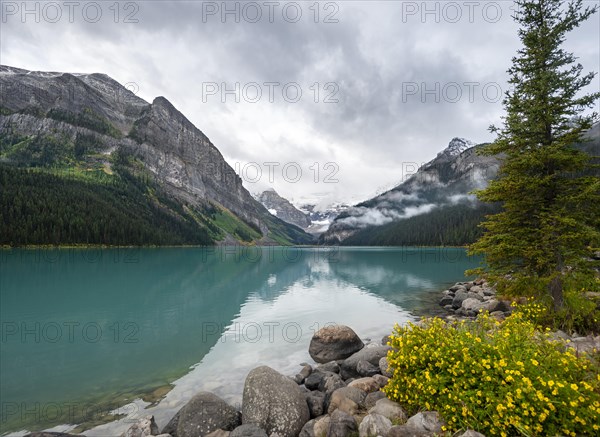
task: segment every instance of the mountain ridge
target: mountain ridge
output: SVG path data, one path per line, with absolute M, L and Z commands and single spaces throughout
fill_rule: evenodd
M 290 225 L 271 215 L 243 186 L 242 181 L 209 138 L 163 96 L 156 97 L 150 104 L 107 75 L 97 73 L 87 74 L 75 73 L 37 72 L 1 65 L 0 70 L 0 86 L 2 93 L 0 104 L 0 135 L 3 145 L 0 151 L 0 163 L 19 167 L 44 169 L 60 167 L 74 167 L 79 171 L 86 169 L 109 172 L 116 160 L 120 160 L 119 169 L 143 178 L 152 177 L 157 186 L 142 194 L 151 200 L 152 190 L 158 189 L 179 203 L 195 220 L 200 228 L 208 228 L 215 241 L 250 241 L 260 244 L 303 244 L 312 242 L 312 237 L 296 226 Z M 245 236 L 240 238 L 235 229 Z

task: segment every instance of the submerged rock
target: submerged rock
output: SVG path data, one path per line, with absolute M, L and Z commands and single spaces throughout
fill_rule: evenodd
M 154 417 L 155 416 L 149 415 L 145 417 L 140 419 L 134 424 L 129 427 L 125 432 L 121 434 L 121 437 L 145 437 L 158 435 L 158 427 L 155 422 Z

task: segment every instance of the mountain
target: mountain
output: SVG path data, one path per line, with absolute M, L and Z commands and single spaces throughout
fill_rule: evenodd
M 257 200 L 272 214 L 282 220 L 306 230 L 310 226 L 311 222 L 309 216 L 296 208 L 286 199 L 282 197 L 272 188 L 261 193 L 257 196 Z
M 350 207 L 350 205 L 343 203 L 338 203 L 328 204 L 325 206 L 321 204 L 304 203 L 298 206 L 298 209 L 304 213 L 310 218 L 311 224 L 305 231 L 309 233 L 317 236 L 327 231 L 331 224 L 335 219 L 340 214 Z
M 466 215 L 483 207 L 470 192 L 475 189 L 484 187 L 487 181 L 497 174 L 500 162 L 497 158 L 477 155 L 478 146 L 464 138 L 454 138 L 444 150 L 438 154 L 436 158 L 424 165 L 394 188 L 367 201 L 350 208 L 338 216 L 327 231 L 320 238 L 320 242 L 327 244 L 427 244 L 421 240 L 430 240 L 429 244 L 448 244 L 443 235 L 446 219 L 441 211 L 445 210 L 450 216 L 455 216 L 461 211 L 467 211 Z M 400 239 L 392 238 L 399 233 L 396 227 L 405 225 L 416 238 L 407 238 L 404 234 Z M 427 230 L 427 222 L 432 227 L 431 231 Z M 378 231 L 385 229 L 385 237 Z M 463 222 L 462 217 L 452 221 Z
M 312 242 L 313 238 L 300 229 L 273 216 L 243 188 L 241 179 L 210 140 L 164 97 L 157 97 L 149 104 L 106 75 L 36 72 L 0 65 L 0 175 L 2 212 L 0 244 L 62 244 L 66 243 L 121 244 L 199 244 L 249 242 L 264 244 L 299 244 Z M 36 188 L 30 197 L 21 186 Z
M 318 238 L 321 244 L 393 246 L 412 245 L 463 245 L 475 241 L 482 231 L 478 226 L 487 214 L 498 212 L 501 206 L 480 203 L 470 192 L 485 187 L 490 180 L 496 177 L 502 157 L 482 156 L 476 152 L 482 147 L 462 138 L 454 138 L 444 150 L 434 159 L 420 168 L 403 182 L 391 190 L 350 208 L 336 218 L 327 231 Z M 600 124 L 596 124 L 585 136 L 589 141 L 574 146 L 591 155 L 594 163 L 599 164 L 600 148 Z

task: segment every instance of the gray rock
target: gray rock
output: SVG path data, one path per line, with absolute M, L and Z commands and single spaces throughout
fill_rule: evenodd
M 329 415 L 325 415 L 320 418 L 317 418 L 314 427 L 315 436 L 317 437 L 321 437 L 326 436 L 329 428 L 330 423 L 330 419 L 331 419 Z
M 268 437 L 267 433 L 263 429 L 258 426 L 254 424 L 245 424 L 238 427 L 231 433 L 229 437 Z
M 378 384 L 380 388 L 382 388 L 386 386 L 389 381 L 389 378 L 385 376 L 378 374 L 372 377 Z
M 340 375 L 332 373 L 325 376 L 322 380 L 319 386 L 319 390 L 326 393 L 326 394 L 330 394 L 334 392 L 334 391 L 338 389 L 346 386 L 346 383 L 342 379 Z
M 318 390 L 320 385 L 327 375 L 331 375 L 335 373 L 331 372 L 324 372 L 316 370 L 307 377 L 304 382 L 305 387 L 310 390 Z
M 388 363 L 387 357 L 382 357 L 379 362 L 378 364 L 382 375 L 387 377 L 390 378 L 392 377 L 392 373 L 389 368 Z
M 340 368 L 339 364 L 335 361 L 330 361 L 330 362 L 322 364 L 317 365 L 317 370 L 325 372 L 339 373 L 340 372 Z
M 453 302 L 453 297 L 449 295 L 446 295 L 440 299 L 439 304 L 441 306 L 451 305 Z
M 397 403 L 386 398 L 382 398 L 376 402 L 375 406 L 369 410 L 370 415 L 372 413 L 379 414 L 387 418 L 392 421 L 398 421 L 403 422 L 407 420 L 407 415 L 403 408 Z
M 327 363 L 334 360 L 344 359 L 350 356 L 364 347 L 363 343 L 357 335 L 351 328 L 341 325 L 328 326 L 321 329 L 314 334 L 310 342 L 309 351 L 310 356 L 318 363 Z
M 405 426 L 423 435 L 430 435 L 442 432 L 442 427 L 445 423 L 439 414 L 434 411 L 423 411 L 425 412 L 420 412 L 408 419 Z
M 466 290 L 466 287 L 461 284 L 456 284 L 449 288 L 449 291 L 457 292 L 461 290 Z
M 359 427 L 359 437 L 386 436 L 389 432 L 392 427 L 392 422 L 387 418 L 381 415 L 377 414 L 368 414 L 362 421 Z
M 380 370 L 378 365 L 374 365 L 367 361 L 363 360 L 362 360 L 358 362 L 357 367 L 357 373 L 361 376 L 366 377 L 370 377 L 376 375 L 380 373 Z
M 365 408 L 369 409 L 375 406 L 378 400 L 386 398 L 386 394 L 381 391 L 377 391 L 377 392 L 368 393 L 364 401 L 364 404 Z
M 329 425 L 327 433 L 327 437 L 348 437 L 357 431 L 357 426 L 356 421 L 353 416 L 346 413 L 338 409 L 339 410 L 334 411 L 330 418 Z
M 360 378 L 353 381 L 347 386 L 351 387 L 355 387 L 367 393 L 378 391 L 380 387 L 377 381 L 371 377 L 363 377 L 365 378 Z
M 304 394 L 294 382 L 267 366 L 262 366 L 250 371 L 246 379 L 243 392 L 242 424 L 253 423 L 264 429 L 269 434 L 276 432 L 283 437 L 294 437 L 298 435 L 305 423 L 309 421 L 310 417 L 309 409 Z
M 486 296 L 494 296 L 496 293 L 494 289 L 490 288 L 484 288 L 482 291 L 485 297 Z
M 294 377 L 294 381 L 298 384 L 302 384 L 305 380 L 312 372 L 313 368 L 309 365 L 305 365 L 299 373 Z
M 196 395 L 182 408 L 178 412 L 171 420 L 161 432 L 168 433 L 175 437 L 193 437 L 199 434 L 207 434 L 218 429 L 228 430 L 232 430 L 241 423 L 240 413 L 234 408 L 217 396 L 208 392 L 201 392 Z
M 134 424 L 129 427 L 125 432 L 121 434 L 121 437 L 144 437 L 157 435 L 159 433 L 158 428 L 152 415 L 148 415 L 140 419 Z
M 324 414 L 325 410 L 325 399 L 326 395 L 324 393 L 317 391 L 312 391 L 306 395 L 306 400 L 309 408 L 310 416 L 314 418 L 318 417 Z
M 453 297 L 452 305 L 454 309 L 458 309 L 462 306 L 462 302 L 469 297 L 468 292 L 465 291 L 467 290 L 460 290 L 458 291 L 457 291 L 454 298 Z
M 479 285 L 474 285 L 468 290 L 474 293 L 479 293 L 477 292 L 483 291 L 482 287 Z
M 468 296 L 469 298 L 473 298 L 479 300 L 480 302 L 484 300 L 484 296 L 482 292 L 483 291 L 480 291 L 476 293 L 470 292 L 468 292 Z
M 357 366 L 360 361 L 366 361 L 374 365 L 378 365 L 381 358 L 386 356 L 388 351 L 392 348 L 388 346 L 375 346 L 373 347 L 365 348 L 349 357 L 342 362 L 340 373 L 343 379 L 347 379 L 360 376 L 357 371 Z
M 381 345 L 385 346 L 389 346 L 388 344 L 390 341 L 391 337 L 388 335 L 386 336 L 384 336 L 381 341 Z
M 312 419 L 305 424 L 300 432 L 299 437 L 315 437 L 314 427 L 316 422 L 317 422 L 317 419 Z
M 478 311 L 484 308 L 486 304 L 481 301 L 481 300 L 470 297 L 469 297 L 462 302 L 461 307 L 466 311 Z
M 231 433 L 230 431 L 226 431 L 219 429 L 220 430 L 216 430 L 206 435 L 205 437 L 229 437 Z M 166 435 L 156 436 L 159 437 L 164 436 L 162 437 L 168 436 L 168 434 L 164 434 Z
M 327 410 L 328 414 L 331 414 L 342 405 L 346 405 L 349 409 L 353 406 L 349 403 L 345 403 L 345 399 L 352 401 L 352 403 L 356 405 L 356 409 L 357 409 L 363 406 L 367 395 L 364 391 L 354 387 L 345 387 L 338 389 L 332 393 L 328 403 L 328 407 Z
M 485 437 L 485 435 L 473 430 L 467 430 L 463 433 L 458 435 L 457 437 Z

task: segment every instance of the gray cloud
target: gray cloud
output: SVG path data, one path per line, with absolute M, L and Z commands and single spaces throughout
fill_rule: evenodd
M 104 72 L 122 83 L 135 82 L 139 87 L 139 95 L 149 101 L 162 94 L 212 139 L 232 166 L 252 163 L 278 162 L 281 169 L 286 163 L 297 162 L 302 169 L 302 180 L 292 183 L 276 170 L 272 184 L 265 167 L 260 182 L 246 184 L 251 191 L 271 185 L 282 195 L 299 201 L 329 192 L 332 198 L 356 202 L 374 194 L 377 188 L 399 180 L 405 162 L 420 164 L 431 160 L 455 135 L 479 142 L 492 140 L 486 128 L 500 119 L 502 104 L 481 94 L 483 86 L 506 88 L 506 70 L 519 43 L 508 2 L 481 2 L 473 11 L 472 21 L 464 2 L 456 2 L 463 16 L 454 24 L 449 2 L 331 2 L 338 7 L 337 23 L 324 23 L 325 3 L 320 4 L 319 22 L 315 24 L 312 2 L 299 2 L 304 16 L 294 24 L 280 15 L 286 1 L 279 4 L 272 23 L 264 13 L 259 23 L 235 22 L 230 15 L 224 24 L 217 15 L 203 18 L 203 10 L 214 4 L 221 7 L 223 2 L 150 1 L 133 3 L 140 7 L 132 17 L 137 23 L 123 22 L 132 9 L 121 2 L 117 23 L 110 2 L 101 2 L 103 15 L 98 23 L 89 23 L 76 13 L 72 24 L 65 17 L 57 23 L 37 22 L 30 16 L 4 16 L 0 32 L 0 63 L 29 69 L 82 72 Z M 257 103 L 228 99 L 224 104 L 219 95 L 202 96 L 207 83 L 228 84 L 280 82 L 272 104 L 265 93 Z M 598 14 L 570 36 L 566 46 L 575 51 L 586 70 L 600 70 Z M 290 103 L 280 95 L 283 84 L 299 83 L 303 97 L 298 103 Z M 337 84 L 336 103 L 323 103 L 330 90 L 323 87 L 330 82 Z M 328 161 L 337 163 L 336 183 L 326 183 Z M 424 5 L 439 13 L 420 16 Z M 421 92 L 439 87 L 438 97 Z M 502 17 L 495 22 L 496 5 L 501 7 Z M 315 82 L 319 90 L 319 103 L 315 102 Z M 600 89 L 598 78 L 590 89 Z M 475 91 L 469 96 L 469 82 Z M 1 7 L 14 3 L 3 0 Z

